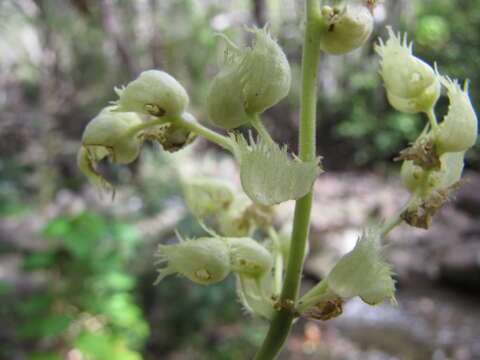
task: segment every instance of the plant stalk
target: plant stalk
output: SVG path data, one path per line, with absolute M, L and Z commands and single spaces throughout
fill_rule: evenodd
M 271 322 L 270 327 L 262 345 L 255 357 L 255 360 L 270 360 L 276 358 L 289 334 L 295 316 L 294 305 L 298 297 L 298 292 L 304 260 L 304 253 L 308 236 L 312 199 L 312 191 L 296 201 L 291 245 L 282 293 L 278 304 L 278 308 Z M 302 87 L 300 105 L 299 158 L 304 161 L 313 161 L 316 156 L 316 111 L 317 93 L 316 89 L 317 75 L 317 70 L 320 58 L 320 41 L 319 37 L 320 19 L 319 0 L 306 0 L 306 25 L 303 48 L 302 61 Z

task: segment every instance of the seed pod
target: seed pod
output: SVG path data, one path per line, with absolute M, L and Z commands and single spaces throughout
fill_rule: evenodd
M 322 8 L 323 21 L 320 34 L 321 39 L 320 44 L 321 49 L 326 52 L 332 54 L 345 54 L 359 47 L 364 44 L 371 34 L 373 29 L 373 16 L 367 7 L 359 5 L 348 5 L 342 12 L 338 9 L 327 6 Z
M 342 257 L 329 274 L 326 281 L 329 289 L 342 298 L 350 298 L 358 296 L 367 304 L 374 305 L 381 303 L 384 299 L 388 298 L 394 301 L 395 282 L 392 278 L 392 273 L 391 266 L 385 262 L 381 242 L 378 231 L 368 231 L 363 234 L 352 251 Z
M 223 280 L 230 273 L 230 265 L 229 248 L 225 241 L 219 238 L 211 237 L 204 237 L 206 238 L 190 239 L 186 240 L 174 245 L 160 245 L 155 255 L 159 258 L 157 264 L 167 263 L 167 266 L 159 269 L 159 275 L 155 283 L 159 282 L 165 277 L 174 273 L 178 273 L 186 277 L 192 281 L 204 285 L 209 285 Z
M 115 90 L 119 98 L 115 103 L 119 106 L 119 111 L 131 111 L 159 117 L 162 116 L 170 116 L 172 117 L 180 115 L 185 109 L 189 102 L 188 94 L 180 83 L 166 72 L 158 70 L 149 70 L 141 73 L 138 78 L 131 82 L 125 88 L 116 88 Z
M 291 82 L 291 73 L 289 63 L 283 51 L 264 28 L 251 30 L 257 36 L 252 48 L 239 49 L 231 41 L 226 38 L 229 47 L 223 67 L 212 82 L 207 99 L 207 110 L 210 120 L 217 126 L 223 128 L 233 128 L 250 122 L 252 114 L 260 113 L 273 106 L 288 94 Z
M 229 246 L 230 250 L 229 250 L 231 261 L 232 270 L 248 278 L 259 278 L 272 268 L 273 262 L 272 254 L 262 245 L 253 239 L 246 237 L 243 238 L 225 238 L 225 240 Z
M 389 38 L 385 44 L 381 38 L 375 48 L 376 52 L 381 56 L 381 73 L 389 102 L 396 110 L 407 113 L 428 112 L 433 108 L 440 94 L 440 83 L 437 75 L 432 68 L 426 63 L 412 54 L 412 43 L 408 44 L 406 34 L 401 38 L 400 34 L 396 35 L 393 31 L 391 27 L 387 27 Z
M 463 90 L 457 80 L 453 80 L 447 77 L 441 76 L 441 82 L 447 89 L 450 103 L 448 112 L 443 121 L 440 125 L 436 133 L 436 140 L 439 154 L 446 152 L 457 152 L 466 151 L 475 144 L 477 137 L 478 126 L 475 112 L 469 98 L 468 91 L 468 82 L 465 82 Z
M 213 178 L 203 177 L 197 177 L 195 178 L 185 179 L 183 185 L 183 191 L 186 203 L 191 212 L 197 217 L 202 218 L 216 213 L 222 211 L 226 211 L 227 207 L 234 201 L 234 191 L 232 185 L 228 182 Z

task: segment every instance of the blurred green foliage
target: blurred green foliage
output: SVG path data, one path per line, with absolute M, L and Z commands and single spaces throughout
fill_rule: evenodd
M 37 359 L 50 353 L 64 356 L 74 348 L 84 354 L 100 360 L 107 359 L 142 359 L 139 352 L 143 347 L 149 333 L 149 329 L 136 298 L 137 281 L 132 273 L 127 271 L 139 239 L 134 229 L 130 226 L 107 218 L 100 214 L 87 211 L 75 216 L 59 216 L 51 220 L 42 231 L 43 238 L 50 243 L 46 249 L 29 253 L 24 256 L 23 271 L 36 274 L 43 279 L 39 289 L 30 293 L 21 301 L 13 304 L 13 313 L 8 315 L 16 324 L 15 333 L 19 340 L 26 344 L 33 340 L 40 349 L 30 358 Z M 0 346 L 2 355 L 7 356 L 9 351 Z

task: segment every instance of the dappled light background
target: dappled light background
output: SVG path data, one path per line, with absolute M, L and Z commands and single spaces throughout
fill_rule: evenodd
M 143 70 L 155 68 L 169 72 L 183 84 L 191 98 L 190 110 L 206 125 L 205 100 L 209 84 L 223 60 L 225 45 L 216 34 L 222 31 L 241 44 L 252 40 L 244 26 L 268 26 L 290 58 L 294 80 L 288 97 L 264 114 L 264 122 L 274 138 L 296 152 L 298 119 L 303 0 L 1 0 L 0 5 L 0 359 L 19 360 L 250 359 L 262 340 L 268 324 L 245 315 L 236 297 L 234 277 L 207 288 L 173 276 L 153 287 L 156 274 L 153 257 L 157 244 L 176 242 L 174 231 L 190 237 L 205 234 L 195 219 L 188 213 L 181 195 L 181 178 L 208 174 L 230 180 L 239 187 L 238 170 L 230 155 L 201 139 L 187 148 L 172 155 L 149 143 L 136 162 L 128 166 L 102 164 L 102 170 L 116 187 L 116 199 L 99 198 L 76 166 L 75 158 L 85 124 L 116 97 L 113 88 L 131 81 Z M 309 255 L 304 274 L 304 291 L 325 276 L 341 255 L 352 249 L 364 225 L 393 216 L 408 198 L 398 179 L 399 164 L 392 161 L 398 152 L 417 137 L 426 120 L 423 116 L 398 113 L 388 105 L 378 72 L 378 59 L 372 47 L 377 36 L 386 36 L 385 25 L 408 32 L 416 55 L 462 82 L 469 78 L 472 103 L 480 108 L 480 7 L 479 1 L 384 0 L 375 8 L 375 33 L 364 47 L 344 56 L 322 56 L 319 77 L 318 151 L 326 170 L 316 182 Z M 396 273 L 398 307 L 386 303 L 372 308 L 354 299 L 346 304 L 343 317 L 325 322 L 298 320 L 281 359 L 352 359 L 471 360 L 480 358 L 480 311 L 478 307 L 480 278 L 480 152 L 477 146 L 468 152 L 465 174 L 469 179 L 441 211 L 429 232 L 401 226 L 389 236 L 388 255 Z M 277 225 L 291 222 L 293 201 L 276 207 Z M 447 112 L 448 102 L 444 95 L 436 106 L 441 117 Z

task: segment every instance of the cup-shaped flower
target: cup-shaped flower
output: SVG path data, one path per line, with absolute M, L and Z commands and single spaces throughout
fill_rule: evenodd
M 392 278 L 392 273 L 391 266 L 385 262 L 379 231 L 373 230 L 364 232 L 353 250 L 342 257 L 330 272 L 326 280 L 330 291 L 342 298 L 351 298 L 358 296 L 366 303 L 372 305 L 376 305 L 387 299 L 394 301 L 395 282 Z
M 219 179 L 208 177 L 196 177 L 192 178 L 184 179 L 183 184 L 183 192 L 186 203 L 191 212 L 197 217 L 202 218 L 216 213 L 221 211 L 225 211 L 234 200 L 234 190 L 231 184 L 225 181 Z
M 448 77 L 440 76 L 441 82 L 447 89 L 447 93 L 450 103 L 448 112 L 443 121 L 438 128 L 436 132 L 436 136 L 437 150 L 439 154 L 446 152 L 457 152 L 466 151 L 475 144 L 477 138 L 478 126 L 478 120 L 468 95 L 468 82 L 465 82 L 463 90 L 457 80 L 453 80 Z
M 269 206 L 293 199 L 297 199 L 308 193 L 311 189 L 316 178 L 321 172 L 318 159 L 308 162 L 304 162 L 295 157 L 289 158 L 286 147 L 280 148 L 275 142 L 259 138 L 256 143 L 250 133 L 249 143 L 243 136 L 238 136 L 232 135 L 232 139 L 235 143 L 235 156 L 240 165 L 240 174 L 242 186 L 245 192 L 250 198 L 254 202 L 261 205 Z
M 215 237 L 202 237 L 204 238 L 181 240 L 181 243 L 170 245 L 160 245 L 155 255 L 158 259 L 156 263 L 159 264 L 167 263 L 167 266 L 159 269 L 159 275 L 155 283 L 160 282 L 163 278 L 171 274 L 176 273 L 186 277 L 192 281 L 200 284 L 207 285 L 222 281 L 230 272 L 230 265 L 229 248 L 226 242 L 219 238 Z
M 225 240 L 229 246 L 229 250 L 231 261 L 232 271 L 242 275 L 248 278 L 257 279 L 261 278 L 272 268 L 273 262 L 273 258 L 269 251 L 264 246 L 253 239 L 248 237 L 238 238 L 233 238 L 225 238 Z
M 207 102 L 207 110 L 210 120 L 217 126 L 223 128 L 233 128 L 250 122 L 252 114 L 260 113 L 273 106 L 287 95 L 290 88 L 291 74 L 289 63 L 284 53 L 265 28 L 252 30 L 256 38 L 253 47 L 239 48 L 226 38 L 229 47 L 225 59 L 223 67 L 214 79 L 208 93 Z
M 375 47 L 376 52 L 381 56 L 381 69 L 380 73 L 383 79 L 389 102 L 396 110 L 407 113 L 428 112 L 433 108 L 440 94 L 440 82 L 437 75 L 432 67 L 417 57 L 412 54 L 412 43 L 408 44 L 406 34 L 402 38 L 400 33 L 395 35 L 391 27 L 387 27 L 389 38 L 384 44 L 382 38 Z
M 89 122 L 84 131 L 82 138 L 82 146 L 77 156 L 77 163 L 79 167 L 95 185 L 102 187 L 109 187 L 109 185 L 96 170 L 97 165 L 99 161 L 108 156 L 114 162 L 124 164 L 134 161 L 138 156 L 141 144 L 141 140 L 134 132 L 130 134 L 130 130 L 142 123 L 141 119 L 136 113 L 130 112 L 118 112 L 116 108 L 111 106 L 104 109 L 94 118 Z
M 322 22 L 320 35 L 321 39 L 320 44 L 321 49 L 326 52 L 332 54 L 345 54 L 359 47 L 364 44 L 371 34 L 373 29 L 373 17 L 371 11 L 365 6 L 356 4 L 347 5 L 343 11 L 336 8 L 332 8 L 328 6 L 322 7 Z
M 141 73 L 138 78 L 129 83 L 126 87 L 114 89 L 120 98 L 114 103 L 118 105 L 119 111 L 136 112 L 159 117 L 164 116 L 174 117 L 180 115 L 185 109 L 189 102 L 189 97 L 183 86 L 174 78 L 164 71 L 156 70 L 148 70 Z

